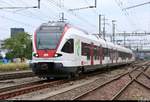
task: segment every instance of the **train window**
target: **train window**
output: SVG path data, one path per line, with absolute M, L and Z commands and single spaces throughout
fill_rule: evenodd
M 108 48 L 108 56 L 109 58 L 112 52 L 112 50 Z
M 99 52 L 99 59 L 102 58 L 103 58 L 103 49 L 100 45 L 99 49 L 98 54 Z
M 99 49 L 96 45 L 94 48 L 94 58 L 95 60 L 99 60 Z
M 57 43 L 58 44 L 61 37 L 61 33 L 59 33 L 53 32 L 55 33 L 47 32 L 37 32 L 36 35 L 36 41 L 37 49 L 43 50 L 46 49 L 54 49 L 57 47 Z
M 86 56 L 87 55 L 85 51 L 86 44 L 85 43 L 81 43 L 82 49 L 81 48 L 82 52 L 81 50 L 83 56 Z
M 94 58 L 96 61 L 97 57 L 97 50 L 95 46 L 94 48 Z
M 88 48 L 86 49 L 87 55 L 87 60 L 90 60 L 90 48 Z
M 100 50 L 98 46 L 97 48 L 97 60 L 101 59 L 100 58 Z
M 74 43 L 73 39 L 69 39 L 64 45 L 62 49 L 62 52 L 71 53 L 75 52 L 74 51 Z
M 81 43 L 82 49 L 82 56 L 87 56 L 87 60 L 90 60 L 90 45 L 85 43 Z
M 122 52 L 118 51 L 119 57 L 121 57 L 121 53 Z
M 128 53 L 123 52 L 119 52 L 119 57 L 121 57 L 123 59 L 130 58 L 130 54 Z
M 113 59 L 113 50 L 111 49 L 109 49 L 110 59 Z
M 109 56 L 108 52 L 108 48 L 104 48 L 104 56 L 107 57 Z

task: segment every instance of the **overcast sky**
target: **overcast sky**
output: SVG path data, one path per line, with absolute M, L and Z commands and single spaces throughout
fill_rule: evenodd
M 106 27 L 106 32 L 111 34 L 112 30 L 112 20 L 116 20 L 116 32 L 124 32 L 122 31 L 131 32 L 142 32 L 147 31 L 145 32 L 150 32 L 150 4 L 149 4 L 134 8 L 124 11 L 121 9 L 128 7 L 138 4 L 149 2 L 150 0 L 97 0 L 97 8 L 80 10 L 71 12 L 72 11 L 68 11 L 68 9 L 84 7 L 90 6 L 94 5 L 94 0 L 41 0 L 41 8 L 39 9 L 27 9 L 5 10 L 0 9 L 0 40 L 10 37 L 10 28 L 18 28 L 22 27 L 25 28 L 25 31 L 31 34 L 33 33 L 38 26 L 42 23 L 46 22 L 60 19 L 60 13 L 63 12 L 65 13 L 65 17 L 67 20 L 69 22 L 76 26 L 81 28 L 85 30 L 90 33 L 98 33 L 98 15 L 100 14 L 105 15 L 107 24 Z M 37 4 L 37 0 L 0 0 L 0 7 L 15 7 L 36 6 Z

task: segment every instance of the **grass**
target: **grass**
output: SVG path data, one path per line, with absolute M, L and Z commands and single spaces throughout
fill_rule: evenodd
M 16 71 L 21 70 L 25 70 L 29 69 L 29 64 L 25 63 L 10 63 L 8 64 L 0 64 L 0 72 L 6 72 L 11 71 L 15 71 L 18 70 Z

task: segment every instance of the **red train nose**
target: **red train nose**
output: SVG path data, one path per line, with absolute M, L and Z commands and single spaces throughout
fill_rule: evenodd
M 40 55 L 38 56 L 42 58 L 47 58 L 54 57 L 54 56 L 56 52 L 56 50 L 46 50 L 48 51 L 43 50 L 39 50 L 36 52 Z

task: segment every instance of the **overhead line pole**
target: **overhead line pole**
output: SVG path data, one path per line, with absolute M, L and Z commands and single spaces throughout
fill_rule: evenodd
M 105 15 L 103 18 L 103 37 L 105 40 L 105 24 L 106 26 L 105 19 Z
M 113 43 L 115 43 L 115 23 L 113 23 L 117 21 L 113 20 L 112 21 L 112 28 L 113 40 L 112 39 Z
M 63 22 L 68 19 L 65 19 L 64 14 L 64 12 L 61 13 L 61 17 L 60 21 Z
M 101 13 L 99 16 L 99 38 L 101 35 Z
M 124 30 L 124 47 L 126 44 L 126 32 Z
M 40 0 L 38 0 L 38 7 L 40 10 Z
M 95 9 L 97 5 L 97 0 L 95 0 Z

